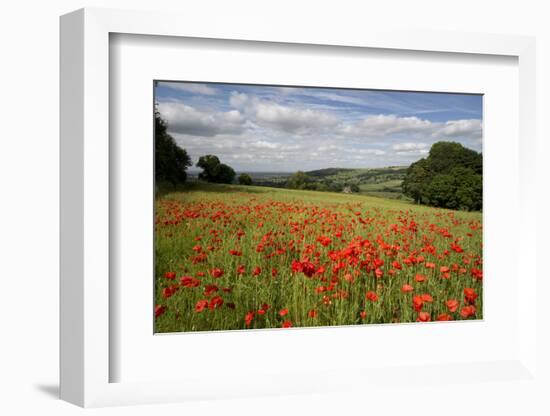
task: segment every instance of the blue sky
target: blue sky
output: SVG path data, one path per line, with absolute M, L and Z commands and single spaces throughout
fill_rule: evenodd
M 155 99 L 159 111 L 168 124 L 168 130 L 179 145 L 187 150 L 195 164 L 201 155 L 214 154 L 238 171 L 284 171 L 309 170 L 330 167 L 363 168 L 407 165 L 427 155 L 432 143 L 442 140 L 455 141 L 477 151 L 482 151 L 482 95 L 406 92 L 318 88 L 172 82 L 158 82 L 155 88 Z

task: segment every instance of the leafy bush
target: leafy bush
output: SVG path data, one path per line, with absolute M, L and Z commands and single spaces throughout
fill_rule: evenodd
M 238 178 L 238 180 L 239 184 L 244 185 L 252 185 L 252 179 L 249 175 L 245 173 L 241 173 Z
M 234 170 L 230 166 L 221 163 L 218 157 L 214 155 L 206 155 L 200 157 L 196 165 L 204 170 L 199 175 L 199 179 L 209 182 L 230 184 L 234 181 L 236 174 Z

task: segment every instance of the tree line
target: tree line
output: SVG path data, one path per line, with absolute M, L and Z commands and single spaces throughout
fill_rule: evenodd
M 403 193 L 411 198 L 417 203 L 444 208 L 472 211 L 482 209 L 482 154 L 467 148 L 456 142 L 438 142 L 432 145 L 428 156 L 410 165 L 407 171 L 402 184 Z

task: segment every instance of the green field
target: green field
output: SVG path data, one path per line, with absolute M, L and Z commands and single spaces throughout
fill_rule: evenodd
M 353 193 L 358 193 L 363 195 L 394 199 L 410 200 L 403 194 L 401 186 L 407 170 L 407 166 L 395 166 L 397 167 L 374 168 L 355 168 L 351 169 L 339 168 L 329 168 L 305 172 L 309 181 L 304 185 L 304 189 L 309 190 L 317 190 L 325 192 L 338 192 L 347 187 L 354 187 Z M 254 184 L 262 186 L 273 187 L 284 187 L 288 188 L 287 181 L 291 175 L 290 173 L 249 173 L 252 177 Z
M 156 200 L 155 278 L 156 282 L 156 332 L 168 332 L 365 324 L 468 319 L 482 319 L 482 213 L 441 210 L 413 204 L 409 201 L 381 198 L 400 185 L 400 178 L 380 177 L 360 186 L 361 193 L 352 194 L 271 188 L 267 187 L 190 183 L 179 188 L 160 187 Z M 334 172 L 338 175 L 351 173 Z

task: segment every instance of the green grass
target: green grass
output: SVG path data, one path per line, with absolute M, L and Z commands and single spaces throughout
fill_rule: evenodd
M 482 233 L 480 213 L 450 211 L 415 205 L 410 202 L 362 195 L 269 188 L 265 187 L 193 183 L 177 188 L 162 186 L 158 189 L 156 202 L 157 218 L 155 252 L 156 303 L 167 310 L 156 319 L 156 332 L 170 332 L 280 327 L 284 321 L 291 321 L 293 326 L 323 326 L 417 321 L 418 313 L 412 308 L 412 295 L 427 293 L 434 298 L 422 307 L 432 320 L 447 311 L 452 319 L 462 319 L 458 312 L 465 306 L 463 289 L 471 286 L 479 296 L 476 301 L 477 314 L 469 319 L 482 317 L 482 282 L 471 278 L 471 268 L 481 269 L 481 247 Z M 306 257 L 317 269 L 323 265 L 327 271 L 309 277 L 292 269 L 292 261 L 303 261 Z M 211 300 L 213 296 L 220 296 L 224 303 L 219 307 L 196 312 L 195 307 L 200 300 Z M 383 277 L 376 278 L 374 272 L 361 267 L 360 262 L 372 263 L 373 258 L 383 259 Z M 465 272 L 451 272 L 450 279 L 443 279 L 438 268 L 458 264 Z M 198 287 L 182 287 L 178 281 L 184 275 L 200 280 Z M 444 302 L 449 299 L 458 299 L 461 307 L 454 313 L 448 312 Z M 404 258 L 425 256 L 424 262 L 406 266 Z M 344 256 L 360 240 L 369 240 L 351 256 Z M 207 297 L 204 293 L 205 285 L 216 285 L 219 291 Z M 374 291 L 380 299 L 374 303 L 365 299 L 367 291 Z M 404 294 L 400 289 L 405 283 L 413 285 L 416 292 Z M 449 248 L 455 239 L 465 252 L 457 253 Z M 162 292 L 168 287 L 177 287 L 175 293 L 165 299 Z M 427 275 L 427 282 L 417 283 L 414 279 L 417 273 Z M 223 276 L 216 278 L 209 273 L 216 267 L 224 271 Z M 245 315 L 250 312 L 256 313 L 249 327 L 245 322 Z M 325 247 L 317 239 L 321 236 L 329 238 L 331 242 Z M 177 278 L 171 281 L 163 276 L 168 272 L 176 272 Z M 246 273 L 240 276 L 236 270 L 239 265 L 246 267 Z M 264 302 L 270 306 L 264 314 L 258 314 Z M 200 252 L 207 253 L 202 262 L 195 261 Z M 425 268 L 426 261 L 435 263 L 436 269 Z M 402 266 L 401 271 L 391 266 L 395 260 Z M 420 251 L 428 246 L 433 247 L 434 253 Z M 230 250 L 242 251 L 242 256 L 231 255 Z M 258 266 L 262 272 L 254 277 L 252 272 Z M 288 314 L 283 317 L 277 312 L 288 308 Z M 341 269 L 332 271 L 339 262 L 345 263 Z M 417 232 L 412 232 L 411 221 L 416 223 Z M 333 253 L 340 253 L 341 259 L 335 261 Z M 330 287 L 329 291 L 319 292 L 320 287 Z M 312 318 L 307 313 L 316 310 L 316 316 Z M 272 268 L 277 270 L 276 277 L 272 277 Z M 396 270 L 392 277 L 390 269 Z

